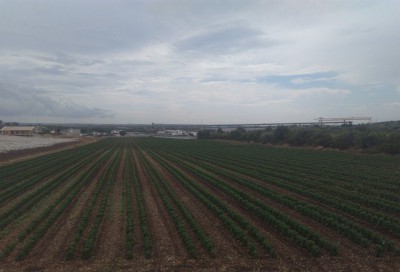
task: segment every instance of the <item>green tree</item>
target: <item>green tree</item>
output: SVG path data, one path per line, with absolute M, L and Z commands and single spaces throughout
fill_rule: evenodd
M 311 137 L 311 145 L 315 146 L 332 147 L 334 146 L 334 140 L 331 134 L 330 135 L 327 131 L 323 131 L 318 129 L 313 131 L 313 135 Z
M 273 132 L 273 138 L 274 142 L 282 142 L 288 139 L 289 135 L 289 128 L 286 126 L 277 126 Z
M 246 140 L 246 130 L 242 127 L 238 127 L 238 128 L 230 132 L 231 139 L 232 138 L 236 140 Z
M 313 131 L 309 129 L 305 128 L 307 129 L 300 129 L 296 131 L 292 134 L 288 140 L 288 141 L 291 145 L 302 146 L 311 144 L 311 140 L 313 133 Z
M 200 130 L 199 132 L 198 130 L 197 137 L 199 139 L 209 139 L 211 134 L 210 131 L 211 130 Z
M 383 137 L 379 137 L 376 133 L 363 133 L 360 135 L 359 144 L 358 142 L 359 147 L 364 148 L 370 148 L 381 143 L 384 139 L 381 138 Z
M 355 144 L 355 138 L 356 140 L 355 134 L 351 131 L 349 132 L 343 132 L 337 136 L 336 140 L 335 141 L 336 147 L 338 147 L 340 149 L 347 149 L 354 146 Z

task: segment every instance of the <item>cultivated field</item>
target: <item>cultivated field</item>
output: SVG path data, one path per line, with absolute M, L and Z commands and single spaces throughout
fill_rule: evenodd
M 76 139 L 64 138 L 56 138 L 44 137 L 36 136 L 32 137 L 14 136 L 0 135 L 0 154 L 8 151 L 29 149 L 41 147 L 46 147 L 61 143 L 76 141 Z
M 357 155 L 336 152 L 267 147 L 260 145 L 238 144 L 209 141 L 150 138 L 109 138 L 91 144 L 0 167 L 0 270 L 90 270 L 159 270 L 286 271 L 339 271 L 400 271 L 400 157 Z

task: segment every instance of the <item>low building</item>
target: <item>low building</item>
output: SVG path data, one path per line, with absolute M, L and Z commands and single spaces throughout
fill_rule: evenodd
M 37 134 L 38 131 L 36 127 L 30 126 L 6 126 L 1 129 L 1 133 L 2 135 L 19 136 L 32 136 L 36 134 Z
M 120 136 L 119 132 L 121 131 L 118 130 L 111 130 L 110 134 L 114 136 Z
M 161 137 L 173 137 L 190 136 L 195 137 L 197 136 L 197 132 L 190 132 L 182 130 L 159 130 L 161 131 L 157 131 L 157 135 Z
M 81 134 L 81 130 L 79 129 L 73 128 L 69 128 L 67 131 L 68 134 L 79 135 Z
M 77 137 L 81 136 L 81 130 L 79 129 L 74 128 L 70 128 L 66 130 L 62 132 L 62 134 L 67 137 Z

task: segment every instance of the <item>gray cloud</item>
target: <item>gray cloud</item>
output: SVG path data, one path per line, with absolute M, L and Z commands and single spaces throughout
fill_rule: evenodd
M 90 108 L 67 101 L 58 101 L 50 97 L 51 93 L 42 90 L 13 85 L 8 85 L 0 84 L 0 115 L 7 116 L 47 116 L 63 118 L 86 118 L 91 117 L 110 118 L 114 117 L 112 111 L 98 108 Z
M 231 54 L 239 51 L 248 50 L 261 47 L 265 47 L 273 45 L 274 43 L 265 39 L 262 32 L 244 25 L 238 22 L 219 26 L 210 26 L 206 29 L 198 34 L 192 36 L 176 43 L 176 48 L 178 52 L 199 52 L 203 54 Z
M 82 57 L 78 57 L 72 56 L 64 52 L 56 52 L 51 56 L 31 56 L 33 57 L 39 59 L 37 60 L 42 60 L 49 63 L 54 63 L 60 67 L 72 65 L 87 66 L 85 67 L 104 63 L 104 61 L 100 59 L 96 58 Z
M 120 123 L 167 122 L 229 122 L 306 121 L 325 114 L 338 115 L 363 115 L 373 108 L 374 114 L 393 119 L 399 114 L 398 107 L 389 104 L 400 100 L 399 55 L 396 45 L 400 43 L 398 10 L 400 6 L 397 1 L 358 0 L 349 2 L 336 0 L 318 1 L 309 0 L 299 1 L 288 0 L 248 1 L 234 0 L 212 1 L 191 1 L 169 0 L 144 1 L 106 0 L 93 1 L 83 0 L 60 1 L 46 0 L 0 1 L 0 114 L 16 121 L 23 121 L 29 116 L 50 117 L 57 121 L 72 120 L 100 122 L 106 117 Z M 284 79 L 289 75 L 308 75 L 291 82 Z M 327 72 L 334 74 L 334 82 L 328 78 L 314 79 Z M 351 109 L 338 106 L 346 103 L 356 105 Z

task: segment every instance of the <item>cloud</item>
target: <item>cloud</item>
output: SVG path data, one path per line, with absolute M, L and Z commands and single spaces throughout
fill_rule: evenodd
M 394 102 L 392 103 L 386 103 L 384 104 L 384 108 L 390 110 L 400 110 L 400 102 Z
M 265 38 L 262 32 L 248 26 L 243 22 L 235 22 L 233 23 L 229 23 L 222 25 L 211 25 L 197 33 L 175 43 L 176 50 L 179 52 L 187 53 L 214 54 L 231 54 L 242 51 L 246 51 L 258 48 L 270 46 L 274 45 L 275 43 Z
M 8 85 L 0 84 L 0 115 L 11 117 L 14 116 L 46 116 L 62 118 L 88 118 L 92 117 L 107 118 L 112 118 L 113 114 L 112 111 L 98 108 L 90 108 L 68 101 L 62 101 L 51 98 L 50 93 L 42 90 L 13 85 Z
M 400 55 L 396 47 L 400 41 L 398 12 L 400 5 L 395 1 L 315 1 L 311 0 L 253 1 L 228 0 L 218 1 L 159 1 L 95 1 L 80 0 L 62 1 L 39 0 L 35 1 L 3 1 L 0 6 L 0 54 L 1 114 L 22 122 L 29 114 L 44 117 L 51 116 L 60 121 L 75 118 L 84 121 L 102 122 L 105 117 L 117 122 L 197 122 L 218 116 L 218 122 L 230 122 L 262 120 L 268 115 L 274 121 L 303 121 L 323 114 L 336 115 L 351 114 L 384 114 L 384 105 L 399 101 L 400 89 L 399 69 Z M 397 118 L 396 112 L 387 110 L 386 117 Z M 340 106 L 345 104 L 354 104 L 353 108 Z
M 326 77 L 316 78 L 303 77 L 299 77 L 299 78 L 292 79 L 291 82 L 294 84 L 302 85 L 303 84 L 319 82 L 324 82 L 333 80 L 333 78 Z
M 292 97 L 310 96 L 317 95 L 322 95 L 341 96 L 346 96 L 350 94 L 351 93 L 349 90 L 341 89 L 320 88 L 308 88 L 310 89 L 305 89 L 297 90 L 292 93 Z

